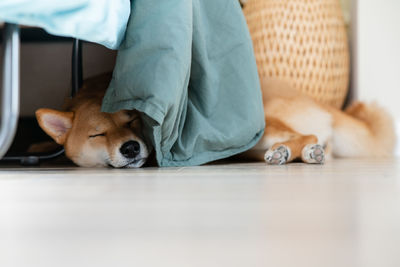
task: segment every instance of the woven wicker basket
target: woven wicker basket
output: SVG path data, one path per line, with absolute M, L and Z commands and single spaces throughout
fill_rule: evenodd
M 346 31 L 339 0 L 247 0 L 244 6 L 244 12 L 252 38 L 260 77 L 270 77 L 285 80 L 297 89 L 311 96 L 320 102 L 330 104 L 341 109 L 347 93 L 349 80 L 349 55 Z

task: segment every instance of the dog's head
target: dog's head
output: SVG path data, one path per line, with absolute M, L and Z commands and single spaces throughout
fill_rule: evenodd
M 138 112 L 132 111 L 120 111 L 112 114 L 100 112 L 100 104 L 88 103 L 71 112 L 65 112 L 49 109 L 40 109 L 35 113 L 40 126 L 43 130 L 59 144 L 64 146 L 66 155 L 69 158 L 79 166 L 87 167 L 108 166 L 119 168 L 137 168 L 142 166 L 145 162 L 149 154 L 148 149 L 141 136 L 141 120 Z

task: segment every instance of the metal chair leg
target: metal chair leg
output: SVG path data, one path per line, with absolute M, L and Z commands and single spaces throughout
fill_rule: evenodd
M 82 85 L 83 81 L 83 74 L 82 51 L 82 40 L 75 39 L 73 44 L 72 59 L 72 64 L 71 68 L 72 74 L 71 78 L 72 82 L 71 97 L 73 97 L 78 91 Z M 1 161 L 5 161 L 10 162 L 19 161 L 23 165 L 36 165 L 43 161 L 53 159 L 63 154 L 65 149 L 63 147 L 53 152 L 46 154 L 27 154 L 19 156 L 5 156 L 2 160 L 0 155 Z M 11 142 L 15 134 L 15 129 L 12 137 L 10 142 Z M 18 108 L 16 116 L 18 120 Z M 6 153 L 9 146 L 8 146 L 4 153 Z
M 3 63 L 3 83 L 1 105 L 1 117 L 0 140 L 0 159 L 3 157 L 10 147 L 15 135 L 19 116 L 19 93 L 20 89 L 19 80 L 20 40 L 19 39 L 19 27 L 15 24 L 4 24 L 3 53 L 4 58 Z

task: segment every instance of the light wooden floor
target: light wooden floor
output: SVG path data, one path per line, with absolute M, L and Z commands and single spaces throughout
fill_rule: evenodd
M 48 168 L 31 169 L 0 167 L 0 267 L 92 267 L 158 266 L 167 267 L 256 267 L 260 266 L 309 267 L 373 267 L 400 266 L 400 173 L 398 160 L 336 160 L 323 166 L 296 164 L 285 166 L 267 166 L 261 163 L 214 165 L 188 168 L 121 170 L 112 169 Z

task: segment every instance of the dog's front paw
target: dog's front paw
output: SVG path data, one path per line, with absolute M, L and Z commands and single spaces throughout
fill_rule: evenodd
M 318 144 L 309 144 L 304 147 L 302 151 L 302 159 L 305 163 L 316 164 L 323 164 L 325 160 L 325 154 L 324 150 L 322 146 Z
M 269 149 L 265 154 L 264 158 L 267 163 L 273 165 L 280 165 L 284 164 L 289 160 L 290 156 L 290 149 L 286 146 L 282 145 L 274 149 Z

